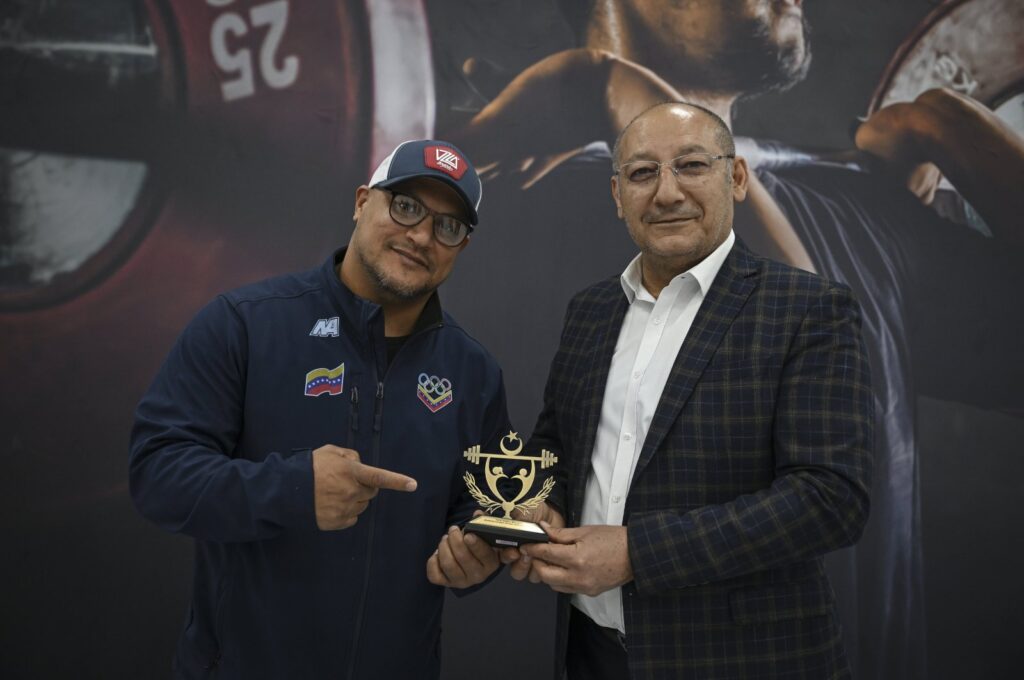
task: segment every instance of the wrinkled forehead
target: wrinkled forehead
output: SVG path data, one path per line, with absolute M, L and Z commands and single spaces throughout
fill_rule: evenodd
M 716 142 L 715 123 L 703 112 L 683 106 L 666 106 L 652 110 L 633 123 L 623 136 L 620 145 L 620 157 L 622 163 L 638 160 L 666 160 L 683 154 L 695 152 L 721 153 Z

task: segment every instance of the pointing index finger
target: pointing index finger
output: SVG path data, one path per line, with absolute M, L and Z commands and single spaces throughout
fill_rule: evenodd
M 359 463 L 354 466 L 356 480 L 363 485 L 375 488 L 409 492 L 417 490 L 417 481 L 410 477 L 388 470 Z

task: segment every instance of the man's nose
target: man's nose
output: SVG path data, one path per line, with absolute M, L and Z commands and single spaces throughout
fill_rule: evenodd
M 663 205 L 669 205 L 686 200 L 686 195 L 682 188 L 678 178 L 670 164 L 660 165 L 658 172 L 658 177 L 656 181 L 655 192 L 653 200 L 658 204 Z
M 414 226 L 407 228 L 406 235 L 408 239 L 416 244 L 421 248 L 427 248 L 433 239 L 433 231 L 434 217 L 428 214 L 424 219 Z

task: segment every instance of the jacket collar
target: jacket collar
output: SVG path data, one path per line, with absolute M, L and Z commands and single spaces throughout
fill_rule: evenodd
M 383 338 L 383 315 L 381 306 L 355 295 L 341 280 L 336 268 L 344 259 L 347 249 L 343 246 L 330 255 L 321 267 L 321 273 L 342 317 L 352 329 L 361 332 L 369 326 L 374 332 L 374 336 L 379 326 L 379 335 Z M 428 300 L 412 331 L 413 335 L 423 329 L 443 323 L 443 313 L 438 294 L 435 290 Z

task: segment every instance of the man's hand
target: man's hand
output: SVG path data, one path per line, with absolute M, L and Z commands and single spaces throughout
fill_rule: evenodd
M 427 577 L 430 582 L 436 585 L 453 588 L 466 588 L 481 583 L 499 567 L 498 553 L 483 540 L 472 534 L 465 534 L 457 526 L 452 526 L 440 540 L 437 550 L 428 560 L 426 566 Z
M 942 176 L 930 155 L 927 140 L 927 132 L 932 114 L 930 108 L 920 102 L 892 104 L 875 112 L 857 129 L 855 140 L 858 149 L 869 153 L 884 164 L 885 172 L 901 182 L 925 204 L 931 204 Z
M 532 544 L 522 547 L 521 551 L 531 558 L 532 566 L 541 581 L 547 584 L 555 591 L 565 593 L 578 593 L 593 596 L 627 583 L 634 578 L 628 552 L 626 527 L 601 525 L 557 529 L 542 523 L 552 542 L 547 544 Z
M 1024 176 L 1024 138 L 985 106 L 969 97 L 948 89 L 940 88 L 924 91 L 911 103 L 894 104 L 877 111 L 856 133 L 856 147 L 881 159 L 907 181 L 911 190 L 924 200 L 929 200 L 940 171 L 979 213 L 998 238 L 1019 249 L 1024 247 L 1024 231 L 1020 227 L 1020 216 L 1024 210 L 1024 193 L 1019 190 L 1020 178 Z
M 509 573 L 514 580 L 520 581 L 529 576 L 531 582 L 540 583 L 540 576 L 532 567 L 534 561 L 529 557 L 516 548 L 503 548 L 500 553 L 500 558 L 503 563 L 510 566 Z M 523 512 L 517 509 L 512 514 L 514 519 L 539 523 L 544 522 L 548 527 L 562 528 L 566 525 L 560 513 L 545 501 L 541 505 L 529 511 Z
M 321 530 L 336 530 L 349 528 L 356 524 L 359 514 L 363 512 L 381 488 L 409 492 L 416 490 L 417 482 L 410 477 L 391 471 L 362 464 L 356 451 L 331 445 L 325 445 L 313 451 L 312 456 L 316 521 Z

